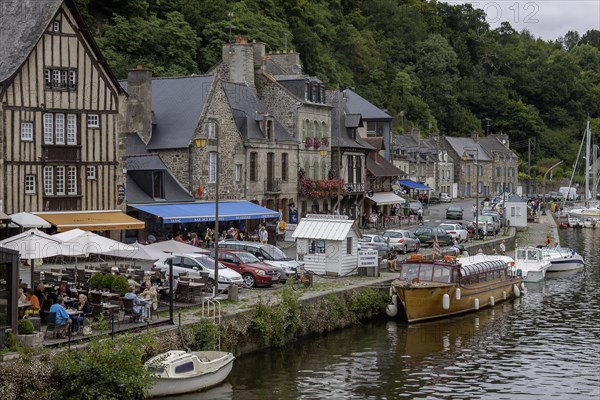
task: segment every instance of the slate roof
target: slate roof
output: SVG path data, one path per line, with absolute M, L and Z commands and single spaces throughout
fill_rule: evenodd
M 394 118 L 350 89 L 345 89 L 344 91 L 346 99 L 346 110 L 350 113 L 361 114 L 364 121 L 365 120 L 386 120 L 390 121 Z
M 259 139 L 266 140 L 266 136 L 260 128 L 259 123 L 262 119 L 264 114 L 270 114 L 267 108 L 258 97 L 253 89 L 244 84 L 240 84 L 227 82 L 221 82 L 230 106 L 233 111 L 233 115 L 237 126 L 244 139 Z M 279 122 L 275 117 L 274 119 L 275 140 L 281 142 L 298 142 Z
M 366 159 L 366 165 L 367 169 L 373 176 L 378 177 L 403 177 L 407 174 L 401 170 L 382 157 L 376 152 L 372 151 L 368 155 Z
M 207 99 L 213 84 L 214 75 L 199 75 L 195 76 L 164 78 L 152 78 L 152 103 L 153 123 L 152 136 L 147 146 L 148 150 L 157 150 L 187 148 L 191 142 L 201 117 Z M 127 91 L 127 81 L 119 81 L 122 87 Z
M 158 155 L 150 154 L 146 148 L 145 144 L 137 133 L 128 133 L 126 136 L 126 152 L 127 156 L 126 161 L 127 175 L 126 198 L 129 203 L 150 203 L 167 201 L 176 202 L 194 201 L 193 197 L 179 182 L 172 174 Z M 164 179 L 165 199 L 156 200 L 151 196 L 152 190 L 152 171 L 163 171 Z
M 0 84 L 9 79 L 21 66 L 29 56 L 64 1 L 73 15 L 81 33 L 88 43 L 103 67 L 105 72 L 119 91 L 120 89 L 117 80 L 108 66 L 92 35 L 87 29 L 83 20 L 73 0 L 0 0 Z
M 327 97 L 332 98 L 331 125 L 331 148 L 342 147 L 370 150 L 374 150 L 374 148 L 360 139 L 356 134 L 356 141 L 352 137 L 353 130 L 362 125 L 362 116 L 359 114 L 351 114 L 346 112 L 345 105 L 345 101 L 342 96 L 342 93 L 338 90 L 327 92 Z
M 465 148 L 477 148 L 478 152 L 477 156 L 479 160 L 484 161 L 492 161 L 492 159 L 482 146 L 470 137 L 450 137 L 446 136 L 445 138 L 455 152 L 460 156 L 461 156 L 465 153 Z M 466 152 L 470 154 L 472 152 L 475 156 L 475 152 L 471 150 L 467 150 Z
M 516 154 L 502 143 L 498 137 L 499 136 L 493 136 L 481 137 L 478 142 L 487 150 L 491 152 L 499 152 L 509 154 L 516 158 L 517 156 Z

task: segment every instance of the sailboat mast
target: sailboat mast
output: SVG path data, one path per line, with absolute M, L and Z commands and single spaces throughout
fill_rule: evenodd
M 591 146 L 591 137 L 590 122 L 588 118 L 586 129 L 586 140 L 585 173 L 585 206 L 588 207 L 589 205 L 589 184 L 590 164 L 591 156 L 590 152 Z

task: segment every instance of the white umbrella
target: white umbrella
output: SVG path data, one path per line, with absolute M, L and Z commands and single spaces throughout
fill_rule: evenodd
M 67 250 L 61 240 L 36 229 L 31 229 L 17 235 L 7 238 L 0 242 L 0 246 L 10 249 L 18 251 L 21 258 L 30 260 L 43 258 L 66 254 Z M 34 262 L 30 261 L 31 265 L 31 282 L 33 285 L 33 270 Z
M 30 213 L 24 212 L 12 214 L 11 213 L 10 218 L 14 224 L 10 224 L 9 227 L 15 227 L 17 226 L 25 228 L 50 228 L 51 224 L 45 220 L 38 216 Z
M 146 245 L 146 247 L 151 249 L 158 250 L 169 253 L 208 253 L 208 251 L 204 249 L 191 245 L 171 239 L 171 240 L 159 242 L 156 242 L 152 244 Z
M 166 256 L 165 252 L 155 249 L 149 247 L 136 242 L 130 245 L 136 249 L 133 251 L 126 250 L 128 251 L 117 250 L 107 253 L 102 254 L 118 257 L 134 259 L 143 260 L 157 260 Z
M 68 248 L 68 255 L 74 256 L 83 255 L 87 256 L 90 254 L 107 254 L 116 251 L 126 252 L 128 251 L 132 253 L 137 249 L 124 243 L 102 236 L 101 236 L 89 231 L 85 231 L 78 229 L 73 229 L 68 231 L 56 234 L 52 236 L 62 241 L 64 246 Z

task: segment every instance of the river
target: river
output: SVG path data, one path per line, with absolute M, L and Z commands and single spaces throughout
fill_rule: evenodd
M 517 300 L 500 304 L 495 307 L 452 319 L 408 326 L 400 322 L 384 318 L 332 333 L 301 340 L 280 350 L 272 350 L 241 357 L 235 361 L 233 371 L 226 383 L 209 391 L 170 398 L 179 400 L 220 399 L 408 399 L 416 398 L 475 399 L 600 399 L 600 244 L 600 230 L 561 230 L 561 245 L 575 248 L 586 260 L 585 267 L 575 272 L 549 274 L 544 284 L 527 284 L 525 295 Z

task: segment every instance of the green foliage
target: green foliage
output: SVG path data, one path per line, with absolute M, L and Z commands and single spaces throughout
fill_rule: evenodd
M 102 284 L 104 276 L 104 274 L 99 272 L 98 273 L 94 273 L 90 279 L 89 283 L 90 289 L 94 290 L 102 288 Z
M 127 278 L 121 275 L 117 275 L 119 276 L 115 276 L 111 286 L 111 289 L 116 289 L 120 290 L 121 295 L 123 295 L 127 293 L 129 285 Z
M 5 347 L 11 351 L 15 351 L 17 348 L 17 339 L 15 334 L 11 332 L 7 334 L 7 338 L 6 340 Z
M 101 286 L 103 288 L 110 289 L 112 286 L 115 276 L 110 273 L 107 273 L 106 275 L 105 273 L 102 279 Z
M 218 325 L 203 321 L 193 325 L 192 329 L 194 340 L 190 345 L 190 349 L 194 351 L 213 350 L 217 348 L 218 340 L 220 332 L 220 329 Z
M 135 336 L 125 335 L 113 341 L 108 339 L 92 339 L 85 350 L 71 350 L 61 354 L 54 358 L 56 396 L 53 398 L 91 400 L 128 399 L 143 399 L 145 391 L 152 385 L 153 377 L 142 365 L 142 358 L 147 341 L 152 339 L 148 336 Z
M 263 345 L 270 345 L 280 347 L 284 345 L 289 338 L 293 336 L 299 326 L 300 314 L 300 307 L 298 303 L 299 293 L 295 292 L 289 288 L 283 289 L 281 302 L 277 305 L 273 305 L 268 302 L 260 301 L 255 307 L 252 318 L 252 326 L 259 334 Z
M 359 292 L 355 297 L 351 299 L 348 309 L 360 319 L 372 318 L 373 316 L 378 315 L 385 309 L 389 301 L 389 297 L 386 292 L 379 290 L 367 289 Z
M 34 333 L 34 325 L 29 319 L 25 318 L 24 319 L 20 319 L 18 322 L 18 333 L 21 335 L 30 335 Z

